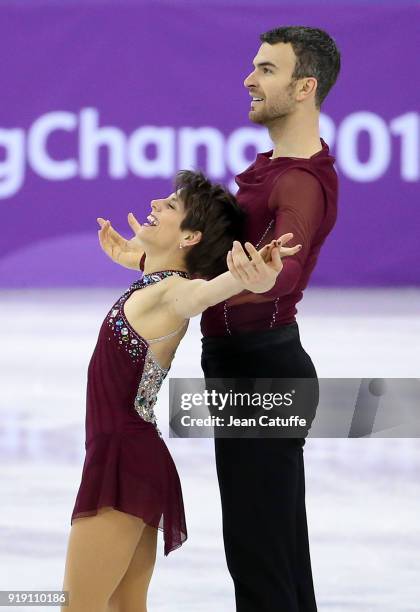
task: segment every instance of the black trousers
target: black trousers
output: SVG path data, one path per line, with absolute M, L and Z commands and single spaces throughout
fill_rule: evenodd
M 215 438 L 216 465 L 221 497 L 223 521 L 223 533 L 227 564 L 234 583 L 237 612 L 317 612 L 312 576 L 305 504 L 305 484 L 303 450 L 306 438 Z M 219 338 L 203 338 L 202 368 L 206 378 L 276 378 L 317 378 L 312 360 L 302 347 L 297 323 L 279 328 Z

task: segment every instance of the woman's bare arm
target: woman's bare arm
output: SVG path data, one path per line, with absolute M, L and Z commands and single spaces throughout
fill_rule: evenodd
M 290 248 L 281 246 L 292 238 L 293 234 L 289 233 L 282 236 L 258 251 L 249 243 L 245 243 L 246 253 L 239 243 L 235 242 L 227 257 L 229 271 L 224 273 L 209 281 L 199 279 L 190 281 L 183 279 L 168 287 L 165 298 L 177 314 L 185 318 L 196 316 L 208 308 L 246 289 L 258 293 L 263 293 L 272 287 L 283 266 L 281 258 L 293 255 L 299 251 L 301 244 Z

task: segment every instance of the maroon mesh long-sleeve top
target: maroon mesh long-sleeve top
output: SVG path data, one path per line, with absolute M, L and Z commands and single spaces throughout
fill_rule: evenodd
M 247 214 L 241 243 L 248 241 L 258 248 L 285 233 L 293 232 L 294 236 L 289 245 L 302 244 L 302 249 L 295 255 L 283 260 L 284 267 L 272 289 L 262 295 L 246 291 L 208 309 L 201 316 L 201 328 L 203 336 L 221 336 L 268 329 L 294 322 L 297 311 L 296 305 L 301 299 L 317 260 L 322 245 L 335 223 L 337 214 L 338 182 L 334 167 L 335 157 L 330 155 L 328 146 L 321 138 L 322 150 L 309 158 L 278 157 L 271 160 L 272 151 L 258 154 L 255 162 L 235 178 L 239 188 L 236 197 Z

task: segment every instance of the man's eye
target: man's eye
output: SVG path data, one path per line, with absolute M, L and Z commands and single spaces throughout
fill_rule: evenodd
M 263 67 L 263 71 L 264 73 L 269 72 L 271 73 L 271 70 L 265 67 L 264 69 Z

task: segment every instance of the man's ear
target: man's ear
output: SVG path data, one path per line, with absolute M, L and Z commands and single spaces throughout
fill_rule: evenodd
M 317 88 L 317 79 L 313 77 L 309 77 L 304 79 L 302 84 L 298 86 L 298 100 L 302 100 L 306 98 L 313 93 L 315 93 Z

